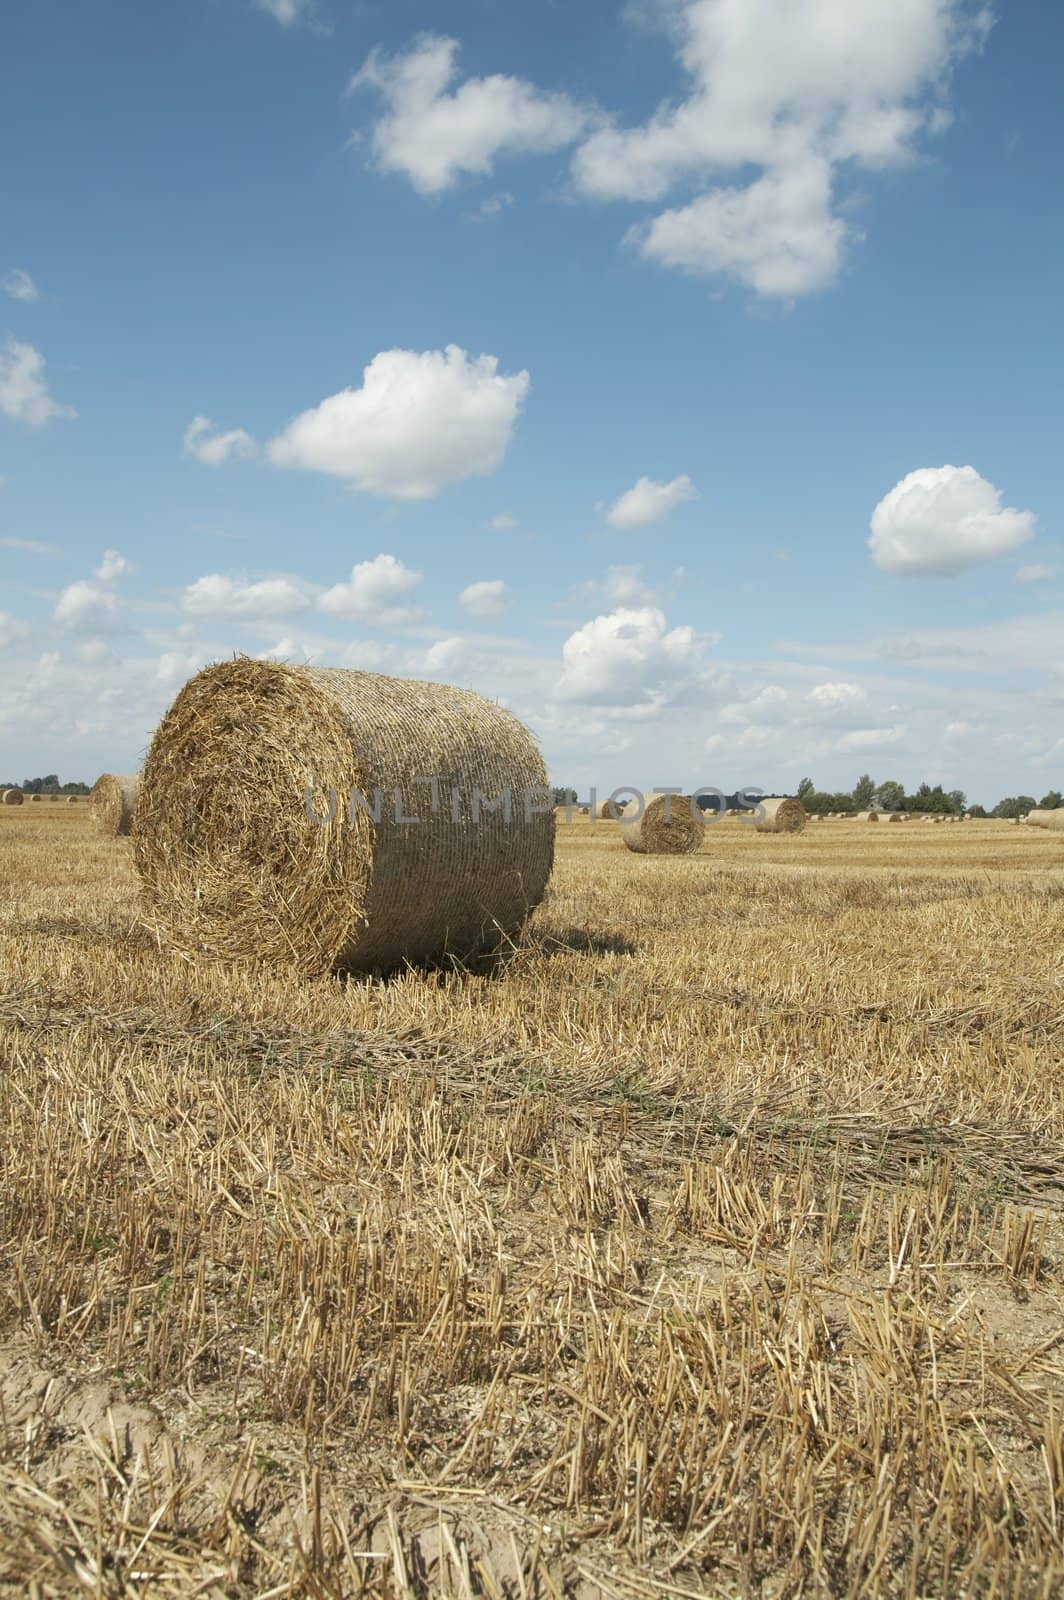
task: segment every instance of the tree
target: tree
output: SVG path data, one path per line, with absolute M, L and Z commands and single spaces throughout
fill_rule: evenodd
M 860 777 L 854 787 L 852 794 L 853 805 L 856 810 L 866 810 L 870 808 L 875 794 L 875 785 L 871 777 L 866 774 Z
M 891 779 L 880 784 L 876 792 L 877 803 L 882 809 L 890 811 L 901 811 L 905 809 L 906 801 L 904 786 L 898 782 Z
M 1060 809 L 1064 803 L 1064 797 L 1061 792 L 1053 790 L 1049 792 L 1039 803 L 1039 809 Z
M 1035 801 L 1032 796 L 1022 795 L 1004 798 L 994 808 L 991 815 L 998 818 L 1009 818 L 1023 816 L 1036 807 Z
M 949 791 L 947 796 L 951 803 L 953 809 L 956 814 L 962 814 L 968 809 L 965 792 L 958 789 Z
M 577 791 L 569 787 L 554 787 L 552 791 L 553 803 L 557 805 L 576 804 L 578 800 Z
M 953 803 L 940 784 L 932 787 L 925 782 L 920 785 L 913 795 L 909 797 L 907 808 L 910 812 L 919 813 L 946 814 L 954 811 Z
M 800 781 L 797 790 L 797 798 L 804 803 L 807 797 L 814 792 L 814 786 L 813 782 L 810 778 L 806 777 Z
M 981 804 L 974 804 L 969 807 L 969 813 L 972 818 L 985 819 L 988 815 L 986 810 Z

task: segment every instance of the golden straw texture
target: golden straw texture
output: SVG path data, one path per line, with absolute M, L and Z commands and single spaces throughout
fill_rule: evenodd
M 861 822 L 871 822 L 875 823 L 879 821 L 879 813 L 874 810 L 858 811 L 854 820 Z
M 777 834 L 784 833 L 799 833 L 804 830 L 808 820 L 808 816 L 801 802 L 792 798 L 767 798 L 758 802 L 766 814 L 755 825 L 755 832 Z
M 607 820 L 620 821 L 623 814 L 625 804 L 607 799 L 596 803 L 594 814 L 595 820 Z
M 180 950 L 224 959 L 287 963 L 308 974 L 337 970 L 385 971 L 410 962 L 470 956 L 517 932 L 544 892 L 552 868 L 555 827 L 542 757 L 530 733 L 505 710 L 467 690 L 349 670 L 297 667 L 242 658 L 207 668 L 187 682 L 156 732 L 141 776 L 133 856 L 158 936 Z M 307 815 L 307 788 L 318 818 Z
M 621 819 L 622 837 L 629 850 L 643 854 L 690 854 L 698 849 L 703 836 L 704 824 L 697 806 L 692 807 L 691 797 L 683 795 L 658 796 L 652 792 L 646 796 L 641 816 L 638 799 L 634 799 L 627 804 Z
M 12 788 L 4 790 L 0 798 L 0 803 L 9 806 L 23 805 L 24 797 L 21 790 Z
M 131 834 L 136 805 L 139 780 L 138 775 L 118 775 L 106 773 L 100 776 L 94 785 L 90 798 L 90 812 L 93 823 L 103 832 L 117 837 Z
M 1028 814 L 1027 821 L 1029 825 L 1051 830 L 1064 830 L 1064 808 L 1056 809 L 1035 809 Z

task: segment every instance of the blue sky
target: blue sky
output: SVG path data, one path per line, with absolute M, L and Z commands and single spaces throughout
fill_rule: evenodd
M 990 9 L 960 0 L 642 0 L 638 2 L 187 0 L 171 5 L 14 0 L 0 26 L 0 115 L 7 152 L 0 197 L 0 778 L 129 768 L 187 674 L 236 650 L 461 682 L 504 700 L 538 732 L 556 781 L 662 783 L 850 786 L 859 773 L 960 786 L 982 801 L 1064 785 L 1064 495 L 1061 488 L 1061 60 L 1064 11 L 1030 0 Z

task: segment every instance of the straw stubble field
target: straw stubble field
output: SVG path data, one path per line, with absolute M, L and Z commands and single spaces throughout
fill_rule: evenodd
M 162 956 L 139 927 L 128 843 L 92 832 L 86 812 L 24 808 L 0 817 L 0 1581 L 5 1593 L 191 1596 L 523 1596 L 1056 1595 L 1064 1582 L 1064 1061 L 1064 837 L 989 823 L 936 833 L 835 823 L 791 839 L 720 823 L 687 859 L 633 856 L 615 824 L 563 823 L 550 895 L 519 944 L 474 971 L 309 981 Z

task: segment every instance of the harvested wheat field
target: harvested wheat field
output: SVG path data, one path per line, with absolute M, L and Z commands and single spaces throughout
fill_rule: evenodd
M 0 1591 L 10 1596 L 400 1597 L 1055 1596 L 1064 1584 L 1064 836 L 980 821 L 952 836 L 858 826 L 775 836 L 710 823 L 694 856 L 633 855 L 616 828 L 559 822 L 555 871 L 545 901 L 504 953 L 473 967 L 340 979 L 165 955 L 141 927 L 129 848 L 91 826 L 89 807 L 0 813 L 0 1344 Z

